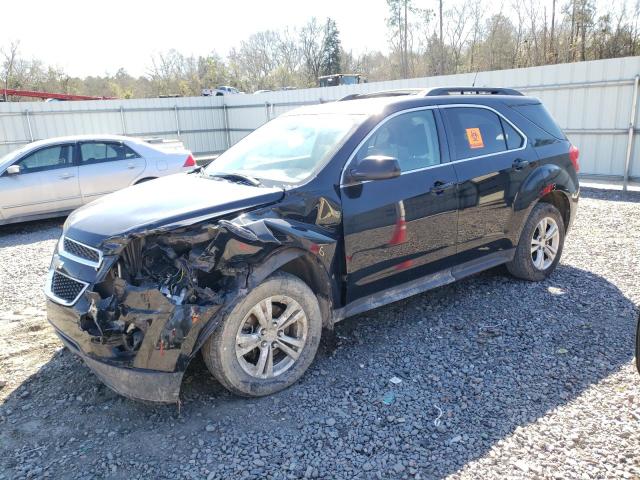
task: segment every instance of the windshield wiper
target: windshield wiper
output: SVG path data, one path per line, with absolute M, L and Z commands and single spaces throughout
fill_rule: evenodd
M 221 172 L 217 173 L 206 174 L 209 178 L 222 178 L 231 181 L 248 184 L 252 186 L 260 186 L 261 182 L 256 178 L 244 174 L 238 173 L 232 173 Z

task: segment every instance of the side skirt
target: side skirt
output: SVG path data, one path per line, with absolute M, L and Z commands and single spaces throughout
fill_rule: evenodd
M 333 322 L 336 323 L 347 318 L 409 297 L 453 282 L 474 274 L 511 261 L 515 253 L 515 248 L 497 252 L 485 256 L 427 276 L 391 288 L 387 290 L 366 296 L 356 300 L 339 309 L 335 309 L 333 313 Z

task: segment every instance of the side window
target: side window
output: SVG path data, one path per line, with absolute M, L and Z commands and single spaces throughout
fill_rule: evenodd
M 459 160 L 478 156 L 502 152 L 522 145 L 523 139 L 507 122 L 503 122 L 497 114 L 487 109 L 467 107 L 442 108 L 442 110 L 448 122 L 449 132 L 455 151 L 455 159 Z
M 28 155 L 16 163 L 20 168 L 21 173 L 25 174 L 72 166 L 73 162 L 73 145 L 59 145 L 41 149 Z
M 138 157 L 136 153 L 127 146 L 123 144 L 113 142 L 89 142 L 80 144 L 81 160 L 81 164 L 84 165 L 130 159 Z
M 522 147 L 524 140 L 520 134 L 507 122 L 500 118 L 504 134 L 506 138 L 507 149 L 509 150 L 516 149 Z
M 433 110 L 420 110 L 399 115 L 382 124 L 359 150 L 354 158 L 357 163 L 369 155 L 383 155 L 397 158 L 402 172 L 406 172 L 439 164 L 441 162 L 439 142 Z

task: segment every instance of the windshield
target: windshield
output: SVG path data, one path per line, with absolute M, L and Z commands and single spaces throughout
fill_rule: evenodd
M 277 183 L 298 184 L 309 178 L 320 170 L 349 134 L 365 117 L 354 115 L 332 114 L 285 116 L 277 118 L 261 127 L 227 150 L 204 170 L 205 175 L 237 174 Z

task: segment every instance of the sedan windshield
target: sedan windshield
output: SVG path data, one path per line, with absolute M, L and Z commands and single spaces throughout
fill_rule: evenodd
M 282 116 L 266 124 L 237 143 L 219 157 L 204 170 L 204 175 L 229 178 L 242 176 L 270 183 L 300 184 L 321 169 L 350 133 L 364 118 L 364 116 L 331 114 L 311 115 Z

